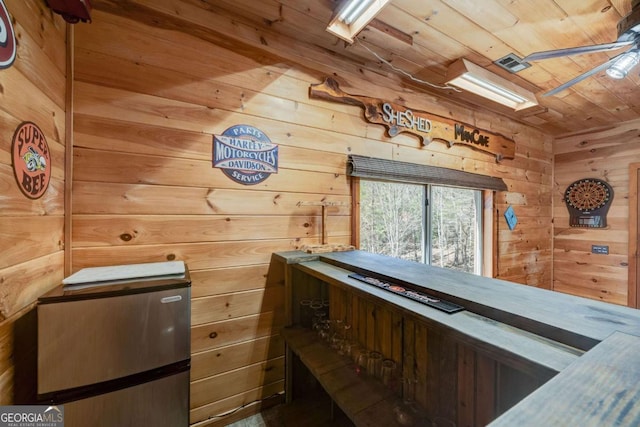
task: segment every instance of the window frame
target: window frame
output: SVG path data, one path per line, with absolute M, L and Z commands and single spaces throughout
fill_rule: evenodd
M 480 261 L 474 264 L 474 274 L 492 278 L 497 270 L 497 257 L 493 250 L 497 247 L 497 232 L 494 231 L 497 220 L 496 210 L 494 205 L 495 197 L 495 191 L 475 188 L 468 188 L 475 191 L 474 200 L 476 211 L 480 217 L 475 223 L 477 235 L 482 236 L 475 243 L 474 253 L 480 257 Z M 431 224 L 432 218 L 432 186 L 443 186 L 437 184 L 421 183 L 424 187 L 422 204 L 423 208 L 423 220 L 424 224 L 422 241 L 423 251 L 423 263 L 430 264 L 432 252 L 431 236 L 432 230 Z M 360 201 L 361 179 L 402 184 L 403 182 L 395 180 L 391 181 L 364 177 L 351 176 L 352 202 L 352 245 L 359 249 L 360 245 Z M 414 182 L 405 182 L 409 184 L 417 184 Z

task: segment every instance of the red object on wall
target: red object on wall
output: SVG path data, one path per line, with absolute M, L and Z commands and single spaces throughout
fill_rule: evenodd
M 60 14 L 68 22 L 74 24 L 80 21 L 87 22 L 91 22 L 90 12 L 91 8 L 90 0 L 46 0 L 49 7 L 56 13 Z

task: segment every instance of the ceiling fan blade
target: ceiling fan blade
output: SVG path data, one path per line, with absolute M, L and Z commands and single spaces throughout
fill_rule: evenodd
M 586 46 L 538 52 L 532 53 L 521 60 L 526 62 L 574 55 L 589 53 L 593 53 L 617 49 L 636 43 L 632 40 L 630 41 L 626 41 Z
M 582 74 L 542 95 L 543 97 L 554 95 L 583 80 L 607 68 L 623 54 L 619 54 L 602 64 Z

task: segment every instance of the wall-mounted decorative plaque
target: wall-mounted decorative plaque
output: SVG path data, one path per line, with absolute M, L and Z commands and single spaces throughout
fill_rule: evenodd
M 236 125 L 227 129 L 220 135 L 214 135 L 213 142 L 213 167 L 222 169 L 223 173 L 236 182 L 245 185 L 255 185 L 264 181 L 273 173 L 278 173 L 278 145 L 272 143 L 265 133 L 254 127 L 246 125 Z
M 51 175 L 52 168 L 51 161 L 51 154 L 44 134 L 40 128 L 35 124 L 31 122 L 23 122 L 18 127 L 14 133 L 12 144 L 12 160 L 14 175 L 20 189 L 25 196 L 31 199 L 38 199 L 45 193 L 48 187 Z
M 574 227 L 599 228 L 606 228 L 606 216 L 613 199 L 614 194 L 611 186 L 606 182 L 600 179 L 594 178 L 586 178 L 575 181 L 566 188 L 564 199 L 570 214 L 569 226 Z
M 496 160 L 511 159 L 515 158 L 515 142 L 511 139 L 497 133 L 480 129 L 471 124 L 464 123 L 423 111 L 410 109 L 397 103 L 367 96 L 349 94 L 340 89 L 337 81 L 331 78 L 326 78 L 324 82 L 319 84 L 311 84 L 309 97 L 363 107 L 365 120 L 369 122 L 385 126 L 390 137 L 394 137 L 401 133 L 409 133 L 419 138 L 423 146 L 427 145 L 436 140 L 446 143 L 450 148 L 456 145 L 462 145 L 495 156 Z
M 504 214 L 505 219 L 510 230 L 514 230 L 516 226 L 518 220 L 514 210 L 512 206 L 510 205 L 506 210 Z

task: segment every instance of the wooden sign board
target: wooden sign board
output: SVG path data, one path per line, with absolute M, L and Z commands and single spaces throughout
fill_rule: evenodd
M 412 110 L 402 105 L 370 97 L 349 94 L 341 90 L 337 82 L 331 78 L 327 78 L 323 83 L 310 85 L 310 97 L 357 106 L 363 108 L 365 118 L 368 122 L 386 126 L 389 136 L 393 137 L 403 132 L 415 135 L 421 140 L 422 145 L 426 145 L 435 140 L 445 142 L 451 147 L 455 144 L 460 144 L 494 155 L 497 161 L 504 159 L 513 159 L 515 155 L 515 141 L 499 134 L 479 129 L 471 125 L 440 116 L 421 111 Z

